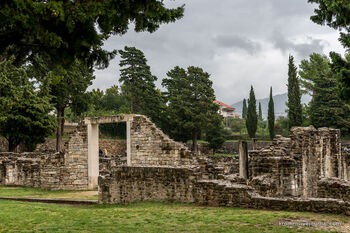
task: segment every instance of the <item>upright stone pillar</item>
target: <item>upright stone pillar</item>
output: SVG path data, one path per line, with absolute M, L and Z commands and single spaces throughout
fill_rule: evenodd
M 248 155 L 247 142 L 243 141 L 240 141 L 239 144 L 239 173 L 240 177 L 245 178 L 243 179 L 247 179 L 249 178 L 248 169 Z
M 126 122 L 126 127 L 127 133 L 126 131 L 127 145 L 127 165 L 130 166 L 131 166 L 131 122 L 130 120 Z
M 88 188 L 91 189 L 96 189 L 98 186 L 99 166 L 99 131 L 98 124 L 88 124 Z

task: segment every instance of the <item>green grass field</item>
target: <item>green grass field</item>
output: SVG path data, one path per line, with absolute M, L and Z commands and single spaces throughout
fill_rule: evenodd
M 224 156 L 229 157 L 234 157 L 234 158 L 238 156 L 237 154 L 229 154 L 219 153 L 215 153 L 214 156 L 220 157 Z
M 320 214 L 301 212 L 275 211 L 217 207 L 203 207 L 195 205 L 175 203 L 148 202 L 125 205 L 101 205 L 81 206 L 35 203 L 0 200 L 0 232 L 260 232 L 349 232 L 350 226 L 350 217 L 341 215 Z M 73 191 L 46 191 L 38 189 L 14 187 L 0 187 L 0 196 L 7 196 L 18 197 L 38 195 L 42 197 L 59 197 L 71 195 L 78 199 L 83 199 L 83 192 Z M 290 222 L 301 223 L 305 222 L 322 223 L 338 222 L 341 226 L 325 227 L 280 226 L 279 222 Z
M 21 202 L 0 200 L 0 226 L 1 232 L 39 232 L 43 231 L 48 232 L 258 232 L 342 232 L 344 227 L 349 223 L 348 217 L 343 216 L 288 212 L 255 210 L 235 208 L 225 208 L 199 207 L 194 205 L 190 205 L 174 203 L 155 203 L 151 202 L 141 203 L 136 203 L 125 206 L 119 205 L 106 205 L 78 206 Z M 298 227 L 278 226 L 279 221 L 320 222 L 341 222 L 343 226 L 336 228 Z

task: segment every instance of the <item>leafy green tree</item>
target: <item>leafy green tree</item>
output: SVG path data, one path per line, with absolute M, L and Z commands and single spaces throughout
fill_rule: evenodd
M 50 102 L 50 97 L 48 94 L 46 83 L 44 81 L 39 91 L 35 87 L 33 83 L 29 81 L 29 78 L 25 69 L 21 67 L 17 67 L 13 65 L 13 60 L 6 61 L 0 62 L 0 107 L 0 134 L 8 140 L 9 144 L 9 151 L 14 151 L 20 143 L 25 143 L 27 150 L 31 151 L 35 149 L 36 145 L 45 141 L 45 138 L 53 133 L 55 125 L 55 120 L 48 114 L 52 109 Z
M 275 133 L 282 136 L 287 137 L 289 136 L 289 122 L 288 118 L 281 116 L 277 118 L 275 122 Z
M 246 119 L 247 115 L 247 106 L 246 99 L 243 100 L 242 116 L 243 119 Z
M 222 147 L 223 144 L 226 140 L 224 136 L 224 126 L 222 121 L 222 117 L 219 115 L 214 115 L 212 120 L 211 121 L 207 126 L 206 135 L 206 139 L 208 142 L 208 147 L 214 151 L 215 152 Z
M 51 61 L 49 56 L 44 56 L 40 57 L 36 57 L 29 66 L 31 77 L 35 79 L 40 83 L 47 79 L 51 79 L 50 86 L 50 95 L 52 95 L 51 103 L 55 106 L 58 125 L 56 133 L 56 151 L 62 151 L 62 140 L 65 118 L 65 111 L 68 106 L 76 115 L 80 115 L 88 110 L 89 102 L 89 96 L 86 92 L 87 87 L 91 85 L 94 78 L 93 73 L 93 69 L 87 66 L 79 60 L 75 60 L 73 64 L 69 68 L 65 68 Z
M 89 93 L 91 101 L 90 108 L 84 115 L 91 116 L 102 116 L 115 115 L 125 113 L 130 113 L 130 105 L 128 100 L 124 93 L 120 89 L 118 86 L 114 85 L 112 87 L 108 88 L 105 92 L 99 89 L 94 89 Z M 114 138 L 125 139 L 126 137 L 126 125 L 124 121 L 120 123 L 102 124 L 99 125 L 99 129 L 101 136 L 105 136 Z
M 350 104 L 350 53 L 345 54 L 345 58 L 341 58 L 343 57 L 341 55 L 334 52 L 330 52 L 331 61 L 331 65 L 332 73 L 334 73 L 338 83 L 337 90 L 339 97 L 348 104 Z
M 273 140 L 275 136 L 275 119 L 274 108 L 274 104 L 272 92 L 272 86 L 270 89 L 270 93 L 268 107 L 268 121 L 269 135 L 271 140 Z
M 111 87 L 106 89 L 105 94 L 102 96 L 101 101 L 99 106 L 94 106 L 98 109 L 108 110 L 115 111 L 120 111 L 122 106 L 129 107 L 129 103 L 126 96 L 121 92 L 119 90 L 118 86 L 115 85 Z
M 249 95 L 247 112 L 246 125 L 247 130 L 250 138 L 255 138 L 256 134 L 257 128 L 258 119 L 256 109 L 256 100 L 254 92 L 253 86 L 251 86 L 250 95 Z
M 301 96 L 301 92 L 299 82 L 299 80 L 297 76 L 297 68 L 294 63 L 294 58 L 290 54 L 289 58 L 288 71 L 288 100 L 287 104 L 288 110 L 289 128 L 293 127 L 294 126 L 301 126 L 302 124 L 302 113 Z
M 228 126 L 233 132 L 237 132 L 241 133 L 243 129 L 244 131 L 246 128 L 244 119 L 236 118 L 229 118 L 227 119 L 228 121 Z
M 100 109 L 102 104 L 102 100 L 104 96 L 104 91 L 99 89 L 98 87 L 97 89 L 93 89 L 89 92 L 91 104 L 90 103 L 91 107 L 95 110 L 96 109 Z
M 316 23 L 322 25 L 327 25 L 330 27 L 341 31 L 339 40 L 348 51 L 350 48 L 350 1 L 319 0 L 308 0 L 309 3 L 314 3 L 318 4 L 318 8 L 315 11 L 316 15 L 311 16 L 311 20 Z M 331 64 L 332 72 L 336 74 L 336 78 L 338 79 L 338 92 L 341 99 L 350 104 L 350 55 L 345 53 L 345 59 L 343 59 L 341 55 L 331 51 L 330 56 L 332 62 Z
M 33 55 L 44 53 L 48 53 L 51 58 L 58 64 L 68 64 L 76 59 L 92 64 L 101 65 L 107 65 L 109 59 L 113 57 L 115 52 L 108 52 L 102 48 L 104 42 L 112 35 L 121 35 L 126 33 L 131 22 L 134 24 L 136 32 L 146 31 L 153 32 L 159 28 L 160 24 L 173 22 L 182 17 L 184 10 L 184 6 L 173 9 L 166 8 L 162 0 L 134 1 L 124 1 L 106 0 L 102 1 L 90 0 L 76 0 L 72 1 L 52 0 L 48 1 L 44 0 L 19 0 L 11 1 L 5 0 L 0 2 L 0 55 L 15 55 L 17 62 L 25 62 L 27 58 L 31 59 Z
M 341 101 L 337 94 L 337 80 L 330 67 L 330 61 L 327 56 L 314 53 L 310 55 L 309 61 L 306 59 L 301 62 L 299 74 L 301 78 L 304 87 L 307 91 L 311 92 L 313 97 L 310 103 L 309 111 L 310 123 L 316 127 L 332 127 L 341 129 L 343 133 L 348 133 L 350 126 L 350 117 L 349 119 L 350 110 L 349 106 Z
M 157 77 L 151 74 L 150 68 L 147 64 L 147 60 L 142 52 L 134 47 L 129 47 L 125 46 L 124 50 L 119 50 L 122 59 L 120 62 L 120 66 L 122 67 L 119 81 L 120 81 L 125 89 L 126 93 L 129 98 L 131 108 L 130 109 L 130 113 L 140 113 L 149 116 L 155 123 L 159 123 L 162 118 L 161 114 L 164 110 L 165 104 L 163 104 L 163 100 L 160 91 L 156 89 L 155 82 L 157 79 Z
M 345 48 L 350 48 L 350 2 L 346 0 L 335 1 L 333 0 L 308 0 L 309 3 L 314 3 L 318 4 L 318 8 L 314 11 L 316 15 L 310 17 L 313 22 L 322 25 L 326 25 L 337 30 L 342 30 L 339 40 Z
M 188 67 L 187 71 L 184 69 L 177 66 L 166 74 L 170 78 L 163 79 L 162 85 L 168 89 L 164 94 L 168 103 L 167 113 L 169 124 L 167 131 L 174 139 L 184 141 L 192 138 L 193 147 L 193 151 L 197 153 L 198 149 L 197 140 L 201 132 L 207 130 L 207 126 L 210 124 L 212 128 L 219 127 L 222 122 L 217 119 L 222 119 L 218 112 L 219 106 L 213 102 L 215 99 L 215 95 L 212 86 L 212 81 L 209 79 L 210 75 L 198 67 Z
M 259 101 L 259 113 L 258 117 L 259 121 L 263 121 L 263 117 L 262 112 L 261 104 Z

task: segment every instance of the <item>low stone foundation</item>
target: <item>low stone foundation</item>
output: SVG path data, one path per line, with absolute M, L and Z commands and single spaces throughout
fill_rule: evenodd
M 319 181 L 318 182 L 317 187 L 317 191 L 318 197 L 323 198 L 331 198 L 342 199 L 342 200 L 350 202 L 350 183 L 345 181 L 338 178 L 324 178 Z
M 256 193 L 253 188 L 247 185 L 234 183 L 222 180 L 203 179 L 202 174 L 198 168 L 182 167 L 161 167 L 121 166 L 113 168 L 109 175 L 99 177 L 99 203 L 104 203 L 115 204 L 113 203 L 126 204 L 141 201 L 165 201 L 189 203 L 194 203 L 209 206 L 246 207 L 260 209 L 287 210 L 301 211 L 324 212 L 344 214 L 350 215 L 350 203 L 339 199 L 319 198 L 299 199 L 301 198 L 283 198 L 263 197 Z
M 43 189 L 56 190 L 60 189 L 71 190 L 87 190 L 87 169 L 84 165 L 72 164 L 67 164 L 67 159 L 65 154 L 61 153 L 48 154 L 36 153 L 13 153 L 5 152 L 0 154 L 0 185 L 15 185 L 29 187 L 38 187 Z

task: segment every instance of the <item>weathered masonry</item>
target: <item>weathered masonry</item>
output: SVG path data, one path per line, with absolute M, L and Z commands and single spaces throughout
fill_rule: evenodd
M 238 163 L 237 159 L 229 158 L 225 161 L 220 161 L 208 156 L 193 155 L 187 159 L 185 163 L 179 164 L 177 160 L 168 160 L 166 164 L 162 164 L 161 156 L 154 154 L 149 155 L 148 159 L 128 166 L 118 162 L 101 171 L 99 181 L 100 192 L 99 199 L 100 203 L 128 203 L 136 201 L 177 201 L 217 206 L 239 206 L 255 208 L 286 209 L 301 211 L 329 212 L 346 214 L 350 215 L 350 204 L 349 200 L 350 188 L 349 178 L 350 164 L 350 154 L 344 152 L 341 148 L 339 130 L 324 128 L 316 129 L 312 127 L 297 127 L 292 129 L 290 138 L 277 137 L 269 147 L 249 151 L 248 166 L 246 161 Z M 245 158 L 243 153 L 240 158 Z M 146 161 L 152 161 L 149 165 Z
M 87 140 L 86 127 L 81 124 L 66 143 L 66 150 L 62 153 L 42 153 L 38 152 L 28 153 L 20 153 L 0 152 L 0 185 L 18 185 L 30 187 L 39 187 L 45 189 L 85 190 L 88 189 L 88 176 L 87 145 Z
M 0 152 L 0 182 L 4 185 L 23 185 L 53 189 L 97 189 L 99 172 L 99 134 L 98 125 L 107 123 L 126 122 L 127 138 L 126 142 L 127 146 L 127 165 L 139 164 L 150 165 L 155 165 L 160 164 L 164 165 L 171 164 L 181 165 L 190 163 L 192 154 L 183 144 L 173 141 L 159 129 L 146 116 L 132 114 L 98 117 L 86 118 L 72 133 L 65 145 L 65 151 L 59 154 L 51 153 L 12 153 Z
M 350 149 L 340 145 L 340 130 L 325 128 L 316 129 L 313 127 L 296 127 L 291 130 L 289 139 L 278 135 L 270 145 L 249 151 L 246 143 L 240 142 L 240 158 L 222 157 L 194 154 L 184 144 L 173 141 L 159 129 L 146 116 L 131 114 L 114 116 L 86 118 L 71 134 L 63 153 L 0 153 L 0 184 L 5 185 L 19 185 L 49 189 L 67 189 L 78 190 L 99 188 L 99 203 L 128 203 L 136 201 L 177 201 L 216 206 L 238 206 L 256 208 L 285 209 L 350 214 Z M 99 139 L 98 124 L 125 122 L 127 126 L 126 155 L 99 156 Z

